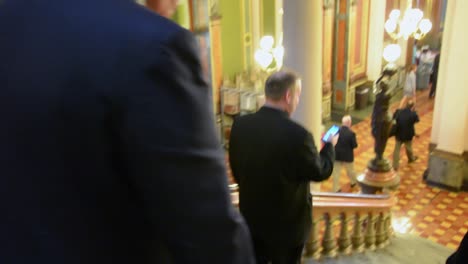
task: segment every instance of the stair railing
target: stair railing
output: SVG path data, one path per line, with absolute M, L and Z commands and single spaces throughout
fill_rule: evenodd
M 306 258 L 311 258 L 318 259 L 322 257 L 334 257 L 340 254 L 348 255 L 354 252 L 361 252 L 365 250 L 373 250 L 384 247 L 389 244 L 389 240 L 393 232 L 391 225 L 391 209 L 396 203 L 396 198 L 390 194 L 376 195 L 318 192 L 313 194 L 313 202 L 312 217 L 313 219 L 308 241 L 305 246 L 305 250 L 304 254 Z M 239 201 L 238 197 L 237 184 L 233 184 L 229 186 L 233 203 L 236 207 Z

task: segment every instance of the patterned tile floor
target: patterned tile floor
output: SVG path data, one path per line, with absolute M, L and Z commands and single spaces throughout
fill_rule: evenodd
M 413 141 L 413 152 L 420 158 L 415 162 L 408 165 L 403 146 L 400 155 L 400 167 L 399 171 L 401 182 L 396 194 L 398 201 L 397 205 L 393 208 L 393 225 L 396 232 L 414 234 L 455 250 L 468 229 L 468 193 L 456 193 L 429 186 L 422 179 L 422 175 L 427 167 L 431 132 L 434 101 L 428 98 L 428 90 L 418 91 L 416 109 L 421 120 L 415 127 L 417 136 Z M 370 116 L 352 127 L 357 135 L 358 147 L 355 151 L 355 168 L 357 173 L 363 172 L 369 160 L 374 157 L 373 146 L 374 142 L 370 132 Z M 393 137 L 387 143 L 385 155 L 391 161 L 395 142 Z M 340 183 L 344 192 L 349 191 L 349 181 L 343 169 L 340 179 Z M 332 190 L 332 178 L 321 184 L 320 190 L 326 192 Z M 392 103 L 392 112 L 400 102 Z
M 400 170 L 401 184 L 396 193 L 399 202 L 393 209 L 393 226 L 397 232 L 413 234 L 417 235 L 453 249 L 457 248 L 461 240 L 468 229 L 468 193 L 456 193 L 429 186 L 421 179 L 428 163 L 428 150 L 431 132 L 434 101 L 428 99 L 428 91 L 418 91 L 416 109 L 420 117 L 420 121 L 415 127 L 417 136 L 413 141 L 413 152 L 420 158 L 415 162 L 409 165 L 402 146 L 400 157 Z M 373 147 L 373 139 L 370 133 L 370 116 L 352 127 L 356 133 L 359 146 L 355 152 L 355 168 L 358 173 L 363 172 L 368 161 L 374 156 Z M 394 137 L 388 141 L 385 156 L 391 160 L 395 142 Z M 349 181 L 343 169 L 340 179 L 344 191 L 349 190 Z M 321 191 L 331 191 L 332 185 L 331 179 L 321 184 Z M 395 109 L 398 103 L 394 103 L 391 108 Z

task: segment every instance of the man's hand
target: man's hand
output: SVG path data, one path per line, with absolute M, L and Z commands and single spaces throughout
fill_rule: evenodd
M 333 146 L 336 146 L 337 142 L 339 138 L 339 133 L 338 133 L 332 137 L 329 138 L 329 142 L 333 144 Z

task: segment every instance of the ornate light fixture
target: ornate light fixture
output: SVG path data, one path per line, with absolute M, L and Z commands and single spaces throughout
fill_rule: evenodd
M 402 17 L 400 16 L 401 14 L 400 10 L 395 9 L 391 11 L 389 17 L 385 23 L 385 29 L 388 34 L 394 39 L 398 39 L 402 37 L 406 40 L 411 36 L 418 40 L 424 37 L 432 28 L 432 24 L 430 20 L 426 18 L 423 19 L 423 13 L 420 9 L 416 8 L 408 8 Z
M 273 47 L 274 43 L 274 38 L 271 36 L 263 36 L 260 41 L 260 46 L 255 53 L 255 60 L 260 66 L 264 70 L 268 72 L 278 70 L 282 67 L 283 61 L 284 51 L 284 47 L 280 45 Z
M 393 63 L 400 57 L 401 53 L 401 49 L 399 45 L 397 44 L 390 44 L 386 46 L 383 51 L 383 58 L 389 63 Z

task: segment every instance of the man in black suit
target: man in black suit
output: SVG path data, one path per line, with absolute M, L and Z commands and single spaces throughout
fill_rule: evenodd
M 447 264 L 463 264 L 468 263 L 468 231 L 464 236 L 457 250 L 447 258 L 446 263 Z
M 350 184 L 351 188 L 355 188 L 357 183 L 356 176 L 354 168 L 354 150 L 357 146 L 356 135 L 351 129 L 352 120 L 350 115 L 345 115 L 342 119 L 342 125 L 339 131 L 339 138 L 337 143 L 335 147 L 335 160 L 333 174 L 333 191 L 336 192 L 340 190 L 339 181 L 342 167 L 345 167 L 346 173 L 350 180 Z
M 293 72 L 281 71 L 271 75 L 267 80 L 265 86 L 266 104 L 256 113 L 237 118 L 232 127 L 229 149 L 229 157 L 233 175 L 239 186 L 240 210 L 246 220 L 252 234 L 258 264 L 268 263 L 269 260 L 274 264 L 282 263 L 287 264 L 299 263 L 304 243 L 308 237 L 311 223 L 312 201 L 309 186 L 310 181 L 323 181 L 331 175 L 333 169 L 334 153 L 334 146 L 338 136 L 332 137 L 333 143 L 327 142 L 319 154 L 316 149 L 312 135 L 304 128 L 290 119 L 290 115 L 294 112 L 299 101 L 301 86 L 299 78 Z
M 406 149 L 406 153 L 408 158 L 408 162 L 411 163 L 417 160 L 419 158 L 413 154 L 412 145 L 412 140 L 415 135 L 415 129 L 414 127 L 415 123 L 419 122 L 419 118 L 417 114 L 414 110 L 414 105 L 413 101 L 408 101 L 406 107 L 402 109 L 399 109 L 395 112 L 393 117 L 396 121 L 395 144 L 393 155 L 393 168 L 398 171 L 399 165 L 399 158 L 401 145 L 404 144 Z
M 0 234 L 0 263 L 88 264 L 93 263 L 253 263 L 253 254 L 247 228 L 239 214 L 231 206 L 222 151 L 217 140 L 211 106 L 210 91 L 202 75 L 196 42 L 191 34 L 174 23 L 129 0 L 2 0 L 0 4 L 0 157 Z
M 432 72 L 430 76 L 430 80 L 431 86 L 429 94 L 429 98 L 431 98 L 435 97 L 436 90 L 438 78 L 438 74 L 440 61 L 440 53 L 439 53 L 435 56 L 434 61 L 434 63 L 432 68 Z

